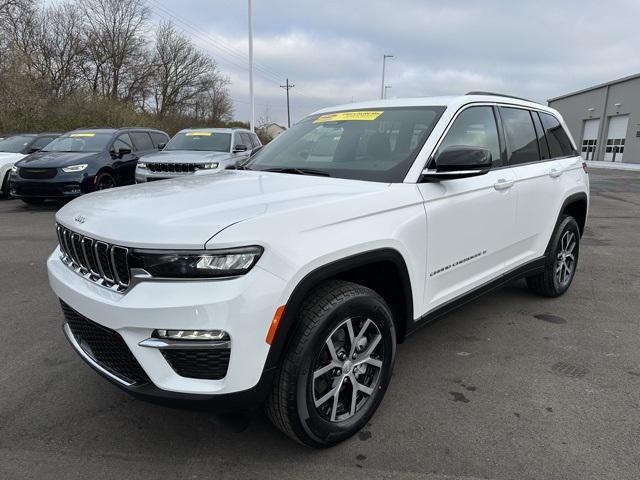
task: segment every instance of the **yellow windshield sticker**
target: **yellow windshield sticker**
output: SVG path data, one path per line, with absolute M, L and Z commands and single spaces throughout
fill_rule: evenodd
M 211 136 L 212 134 L 212 132 L 189 132 L 184 135 L 186 136 Z
M 70 137 L 74 138 L 79 137 L 94 137 L 95 135 L 95 133 L 74 133 L 70 134 Z
M 333 113 L 322 115 L 316 119 L 313 123 L 321 123 L 339 121 L 372 121 L 378 118 L 384 111 L 353 111 L 351 112 L 341 112 Z

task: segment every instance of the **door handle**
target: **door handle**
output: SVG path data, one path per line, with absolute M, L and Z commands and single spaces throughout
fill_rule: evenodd
M 505 190 L 510 188 L 515 184 L 514 180 L 507 180 L 503 178 L 501 178 L 494 184 L 494 188 L 497 190 Z
M 557 168 L 552 168 L 549 172 L 549 176 L 552 178 L 556 178 L 563 174 L 562 170 L 556 169 Z

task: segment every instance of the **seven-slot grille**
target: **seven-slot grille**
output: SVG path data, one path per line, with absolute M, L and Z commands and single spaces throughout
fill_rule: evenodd
M 72 231 L 61 225 L 56 226 L 60 246 L 65 263 L 90 279 L 107 287 L 114 287 L 120 290 L 126 289 L 130 283 L 130 273 L 127 260 L 128 252 L 127 248 L 96 240 Z
M 147 167 L 151 172 L 158 173 L 191 173 L 195 172 L 197 168 L 196 164 L 190 163 L 148 163 Z

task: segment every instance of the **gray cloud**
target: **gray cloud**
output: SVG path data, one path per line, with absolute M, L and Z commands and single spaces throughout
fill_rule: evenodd
M 541 100 L 590 85 L 640 71 L 640 59 L 636 52 L 638 42 L 637 21 L 640 16 L 640 2 L 628 0 L 606 2 L 587 0 L 548 1 L 466 0 L 446 2 L 428 0 L 364 1 L 315 1 L 254 0 L 254 32 L 257 116 L 264 115 L 267 104 L 274 121 L 286 122 L 285 93 L 279 86 L 287 75 L 296 86 L 291 92 L 294 121 L 318 108 L 334 104 L 375 98 L 379 95 L 381 58 L 384 52 L 395 54 L 388 67 L 389 95 L 400 97 L 464 93 L 470 90 L 494 90 Z M 236 117 L 248 119 L 248 76 L 246 68 L 246 0 L 195 0 L 179 3 L 174 0 L 153 0 L 151 6 L 155 14 L 165 18 L 170 17 L 164 9 L 168 9 L 187 23 L 175 22 L 213 55 L 232 82 L 231 91 L 236 103 Z

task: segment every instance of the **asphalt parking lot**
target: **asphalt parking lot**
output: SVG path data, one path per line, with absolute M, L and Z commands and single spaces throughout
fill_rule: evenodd
M 57 205 L 31 208 L 14 199 L 0 202 L 0 479 L 160 478 L 217 479 L 424 478 L 557 479 L 638 479 L 640 468 L 640 173 L 591 169 L 592 205 L 580 253 L 579 271 L 569 292 L 559 299 L 544 299 L 531 295 L 521 281 L 470 304 L 419 331 L 399 348 L 394 378 L 383 404 L 366 429 L 349 441 L 332 449 L 319 451 L 302 447 L 285 438 L 260 414 L 223 416 L 168 409 L 134 400 L 94 373 L 69 347 L 61 332 L 61 314 L 57 300 L 48 287 L 44 260 L 56 244 L 53 222 Z

